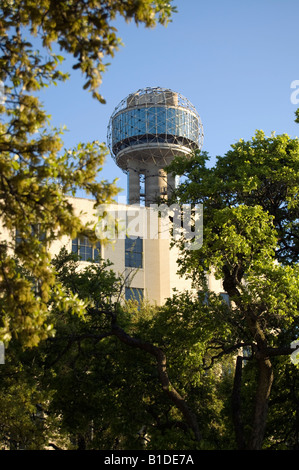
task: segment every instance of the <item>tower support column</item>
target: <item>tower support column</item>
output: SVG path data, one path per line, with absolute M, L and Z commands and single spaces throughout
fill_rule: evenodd
M 139 204 L 140 202 L 140 181 L 139 172 L 138 170 L 131 167 L 129 167 L 128 170 L 128 204 Z
M 158 168 L 152 163 L 147 169 L 146 173 L 145 184 L 145 205 L 148 206 L 151 204 L 159 202 L 162 199 L 167 195 L 167 176 L 165 170 Z
M 172 194 L 175 189 L 175 176 L 169 173 L 168 175 L 167 173 L 167 195 L 168 199 L 170 199 Z

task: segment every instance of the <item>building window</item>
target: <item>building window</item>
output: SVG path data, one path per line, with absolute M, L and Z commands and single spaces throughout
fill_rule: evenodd
M 229 306 L 230 305 L 230 301 L 229 296 L 227 293 L 220 293 L 220 295 L 225 303 Z
M 125 241 L 125 266 L 128 267 L 142 268 L 143 266 L 143 240 L 139 237 L 137 238 L 126 238 Z
M 126 287 L 125 290 L 125 298 L 127 301 L 130 300 L 136 300 L 140 303 L 143 299 L 144 295 L 144 290 L 141 288 Z
M 31 225 L 31 237 L 38 239 L 41 242 L 45 242 L 46 238 L 46 233 L 42 231 L 41 232 L 40 224 Z M 25 242 L 29 238 L 22 236 L 21 232 L 17 229 L 16 228 L 15 237 L 15 242 L 16 246 L 23 242 Z
M 89 261 L 98 262 L 100 261 L 101 251 L 100 243 L 98 242 L 94 247 L 88 238 L 83 236 L 81 237 L 75 238 L 72 242 L 72 252 L 77 254 L 82 261 Z

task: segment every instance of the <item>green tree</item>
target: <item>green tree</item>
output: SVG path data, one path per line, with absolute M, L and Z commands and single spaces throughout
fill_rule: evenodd
M 231 333 L 224 342 L 218 343 L 216 335 L 214 345 L 223 350 L 235 351 L 237 356 L 240 348 L 250 348 L 250 359 L 256 372 L 255 389 L 255 400 L 250 404 L 251 410 L 244 423 L 245 414 L 241 401 L 242 379 L 242 364 L 244 357 L 240 356 L 236 363 L 232 408 L 236 437 L 239 448 L 261 449 L 264 439 L 269 399 L 273 382 L 275 358 L 281 355 L 290 355 L 293 350 L 289 344 L 298 336 L 298 289 L 299 285 L 298 258 L 298 223 L 299 141 L 284 135 L 267 137 L 259 130 L 250 142 L 240 141 L 223 157 L 219 157 L 214 168 L 207 168 L 208 154 L 197 155 L 190 162 L 179 158 L 170 167 L 168 171 L 187 176 L 186 181 L 179 187 L 176 195 L 181 202 L 202 203 L 204 210 L 203 246 L 200 250 L 185 250 L 183 243 L 180 261 L 181 272 L 193 278 L 195 289 L 208 293 L 205 274 L 210 273 L 222 281 L 223 289 L 230 297 L 230 306 L 227 315 Z M 214 308 L 211 298 L 210 309 Z M 219 328 L 223 325 L 220 321 Z
M 60 416 L 48 412 L 48 406 L 52 399 L 53 388 L 45 386 L 44 375 L 41 357 L 35 348 L 25 350 L 16 340 L 11 340 L 8 346 L 5 363 L 0 366 L 0 411 L 1 423 L 0 428 L 1 432 L 0 443 L 1 450 L 29 450 L 50 449 L 53 444 L 57 448 L 71 448 L 70 436 L 62 429 Z
M 219 354 L 219 346 L 232 338 L 228 307 L 218 295 L 213 297 L 213 311 L 208 304 L 188 293 L 178 293 L 161 308 L 131 303 L 121 305 L 119 301 L 123 283 L 106 264 L 91 265 L 83 270 L 78 270 L 76 258 L 73 254 L 62 253 L 54 261 L 60 280 L 67 289 L 76 293 L 86 304 L 85 314 L 81 319 L 66 311 L 63 316 L 52 310 L 56 321 L 57 335 L 40 346 L 43 355 L 49 384 L 44 388 L 53 390 L 50 413 L 62 417 L 61 424 L 65 433 L 79 437 L 80 448 L 113 449 L 216 449 L 235 448 L 231 436 L 230 420 L 224 412 L 229 400 L 227 392 L 233 381 L 232 369 L 234 348 L 226 351 L 227 357 L 224 361 L 220 354 L 217 362 L 214 356 Z M 219 328 L 219 316 L 223 320 Z M 90 426 L 93 430 L 91 439 Z
M 53 305 L 51 313 L 56 335 L 43 341 L 29 351 L 25 351 L 13 340 L 9 347 L 9 361 L 1 371 L 0 393 L 3 398 L 0 410 L 3 425 L 2 444 L 22 448 L 103 449 L 158 449 L 162 450 L 207 449 L 234 449 L 240 445 L 240 437 L 250 438 L 252 411 L 255 407 L 253 399 L 258 382 L 256 358 L 258 348 L 244 319 L 244 313 L 228 304 L 216 293 L 203 291 L 197 295 L 190 293 L 177 293 L 160 308 L 133 303 L 121 304 L 123 281 L 117 277 L 109 263 L 93 263 L 80 270 L 76 255 L 63 252 L 53 261 L 59 278 L 68 294 L 75 293 L 85 306 L 83 316 L 73 315 L 71 309 L 58 309 Z M 269 417 L 264 443 L 265 448 L 289 448 L 296 445 L 296 386 L 298 371 L 286 356 L 276 355 L 286 352 L 298 324 L 296 317 L 291 324 L 288 314 L 291 304 L 298 296 L 294 282 L 286 279 L 278 273 L 277 279 L 285 285 L 267 284 L 268 277 L 261 286 L 255 277 L 247 292 L 253 309 L 258 309 L 257 298 L 277 295 L 279 308 L 285 313 L 285 319 L 280 318 L 281 312 L 273 308 L 270 321 L 264 311 L 264 329 L 271 341 L 269 352 L 276 378 L 272 389 Z M 284 289 L 293 298 L 292 302 L 280 298 Z M 241 349 L 252 348 L 251 353 L 243 357 Z M 237 445 L 233 432 L 234 426 L 237 432 Z M 265 326 L 277 329 L 268 333 Z M 40 426 L 41 413 L 44 425 Z M 19 414 L 18 424 L 15 418 Z
M 84 269 L 79 269 L 77 256 L 64 251 L 53 262 L 59 279 L 68 294 L 75 293 L 84 304 L 84 316 L 73 315 L 71 308 L 59 309 L 53 304 L 51 311 L 51 320 L 55 326 L 56 335 L 40 342 L 34 349 L 23 351 L 15 342 L 10 344 L 13 354 L 8 357 L 16 357 L 12 364 L 7 363 L 4 377 L 12 375 L 11 380 L 1 382 L 0 392 L 15 399 L 17 408 L 17 395 L 15 386 L 22 380 L 24 392 L 28 389 L 28 402 L 23 408 L 24 419 L 18 424 L 22 432 L 15 436 L 13 419 L 8 420 L 5 444 L 15 441 L 22 448 L 43 448 L 53 446 L 67 448 L 94 449 L 128 449 L 159 448 L 174 449 L 180 447 L 193 448 L 198 442 L 194 415 L 183 398 L 177 391 L 183 384 L 176 378 L 177 389 L 169 380 L 164 348 L 169 341 L 162 342 L 163 349 L 159 348 L 161 333 L 167 320 L 155 323 L 157 309 L 146 305 L 141 306 L 131 301 L 127 305 L 119 303 L 122 293 L 123 281 L 117 277 L 107 262 L 91 264 Z M 37 402 L 45 417 L 45 427 L 37 430 L 31 419 L 30 410 L 35 409 Z M 18 376 L 11 373 L 14 367 L 23 372 Z M 3 417 L 9 414 L 3 401 Z M 25 425 L 27 419 L 31 427 Z M 33 385 L 35 390 L 30 393 Z
M 135 438 L 139 430 L 145 426 L 148 421 L 153 422 L 153 416 L 161 416 L 157 409 L 163 405 L 172 409 L 187 429 L 188 439 L 196 443 L 199 439 L 199 431 L 196 417 L 170 379 L 164 349 L 159 347 L 159 341 L 156 334 L 148 335 L 147 331 L 156 331 L 150 327 L 157 313 L 156 308 L 145 306 L 140 309 L 134 303 L 125 307 L 121 305 L 123 284 L 123 280 L 117 277 L 113 271 L 108 269 L 110 263 L 92 264 L 84 270 L 78 271 L 78 263 L 73 254 L 69 255 L 62 253 L 54 262 L 60 279 L 70 292 L 76 292 L 85 303 L 85 314 L 83 320 L 71 319 L 69 315 L 67 320 L 63 319 L 66 331 L 58 327 L 58 333 L 52 341 L 55 345 L 53 352 L 56 357 L 60 357 L 59 351 L 65 352 L 65 348 L 75 348 L 78 359 L 83 360 L 79 353 L 85 348 L 89 351 L 83 359 L 89 371 L 93 370 L 97 374 L 104 374 L 106 379 L 100 378 L 107 383 L 112 411 L 109 407 L 109 419 L 115 415 L 115 423 L 113 419 L 109 430 L 113 429 L 121 416 L 124 421 L 124 427 L 120 427 L 123 444 L 132 439 L 132 432 Z M 105 398 L 98 401 L 98 407 L 107 404 L 107 388 L 104 389 Z M 76 403 L 75 407 L 81 415 L 82 408 Z M 97 379 L 94 388 L 100 393 Z M 61 401 L 61 394 L 57 393 L 57 400 Z M 99 367 L 99 356 L 103 359 Z M 154 403 L 157 399 L 160 406 Z M 140 408 L 135 404 L 140 402 Z M 170 446 L 175 444 L 170 440 Z M 136 401 L 132 398 L 136 394 Z M 89 376 L 92 381 L 94 376 Z M 111 405 L 114 399 L 115 405 Z
M 59 256 L 53 260 L 58 277 L 68 295 L 75 293 L 84 305 L 84 314 L 80 316 L 73 314 L 70 308 L 60 309 L 53 304 L 51 310 L 51 320 L 55 327 L 56 335 L 39 342 L 37 346 L 24 351 L 18 341 L 11 340 L 8 350 L 8 360 L 1 372 L 0 394 L 3 398 L 0 409 L 2 420 L 2 447 L 29 449 L 57 448 L 102 449 L 131 449 L 154 448 L 176 449 L 180 446 L 187 448 L 196 445 L 195 424 L 194 416 L 168 377 L 165 352 L 158 347 L 160 325 L 152 326 L 157 310 L 149 306 L 139 306 L 134 302 L 121 306 L 120 299 L 122 295 L 123 281 L 116 276 L 109 263 L 91 263 L 84 269 L 78 269 L 78 257 L 63 250 Z M 43 416 L 42 427 L 35 417 L 38 413 Z M 15 405 L 10 409 L 12 401 Z
M 62 54 L 70 54 L 74 59 L 73 69 L 80 69 L 85 78 L 84 88 L 89 90 L 95 99 L 105 102 L 98 90 L 106 67 L 105 58 L 113 56 L 120 43 L 113 21 L 118 14 L 127 21 L 133 20 L 150 28 L 159 23 L 166 25 L 174 10 L 170 1 L 162 0 L 121 1 L 101 0 L 78 1 L 26 0 L 1 0 L 0 19 L 1 40 L 0 75 L 1 92 L 0 101 L 1 122 L 0 127 L 0 211 L 2 230 L 0 249 L 0 339 L 7 343 L 14 337 L 22 338 L 24 346 L 33 346 L 52 332 L 52 327 L 48 320 L 48 302 L 50 294 L 54 296 L 55 274 L 50 266 L 49 244 L 63 235 L 74 237 L 79 232 L 84 232 L 94 239 L 92 227 L 83 225 L 66 196 L 81 189 L 95 199 L 95 204 L 111 201 L 117 192 L 116 187 L 106 181 L 99 182 L 97 177 L 103 165 L 107 147 L 97 142 L 80 144 L 74 149 L 63 151 L 62 130 L 52 129 L 47 114 L 38 97 L 38 92 L 43 88 L 70 77 L 59 68 L 64 58 L 54 51 L 59 47 Z M 31 278 L 23 277 L 10 253 L 15 249 L 14 239 L 17 232 L 19 242 L 15 253 L 26 271 L 31 272 Z M 61 286 L 56 284 L 56 303 L 64 305 L 67 301 Z M 40 50 L 33 46 L 40 43 Z

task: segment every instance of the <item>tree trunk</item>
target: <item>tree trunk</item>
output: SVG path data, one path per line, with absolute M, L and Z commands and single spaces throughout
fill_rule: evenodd
M 241 416 L 241 393 L 242 371 L 243 360 L 242 356 L 238 356 L 236 362 L 235 374 L 234 381 L 232 396 L 232 415 L 235 432 L 236 437 L 236 441 L 238 450 L 244 450 L 246 446 L 245 447 L 244 431 Z
M 238 270 L 236 266 L 236 272 L 232 275 L 226 267 L 223 268 L 224 276 L 223 287 L 239 308 L 243 312 L 253 338 L 256 344 L 257 350 L 255 356 L 258 367 L 258 381 L 253 415 L 252 432 L 247 448 L 251 450 L 260 450 L 262 447 L 267 419 L 268 405 L 268 401 L 273 381 L 273 371 L 271 362 L 265 351 L 267 350 L 267 340 L 264 332 L 259 322 L 259 317 L 250 306 L 243 304 L 240 292 L 236 286 L 242 279 L 237 277 Z M 236 433 L 237 439 L 240 439 L 237 445 L 243 445 L 241 438 L 240 417 L 240 411 L 238 408 L 238 403 L 236 403 L 234 419 L 236 420 L 234 424 L 237 429 L 238 434 Z
M 268 408 L 268 401 L 273 381 L 273 371 L 271 362 L 268 357 L 261 357 L 257 359 L 259 373 L 258 382 L 256 395 L 253 421 L 251 438 L 249 444 L 249 450 L 260 450 L 262 447 L 266 425 Z

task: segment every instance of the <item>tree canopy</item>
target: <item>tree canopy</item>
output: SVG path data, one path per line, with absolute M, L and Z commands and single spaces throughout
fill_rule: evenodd
M 187 177 L 178 189 L 176 196 L 181 203 L 202 203 L 204 208 L 203 244 L 201 249 L 188 251 L 181 244 L 180 268 L 182 273 L 193 279 L 195 289 L 208 293 L 206 274 L 210 273 L 220 280 L 224 291 L 229 295 L 230 303 L 228 314 L 233 336 L 217 346 L 224 351 L 234 349 L 237 355 L 239 348 L 249 348 L 251 357 L 257 371 L 255 402 L 252 406 L 251 436 L 244 428 L 242 421 L 242 412 L 239 407 L 241 388 L 235 390 L 235 430 L 240 448 L 262 448 L 267 418 L 267 410 L 275 372 L 275 357 L 292 354 L 291 342 L 298 337 L 299 274 L 298 267 L 298 225 L 299 141 L 286 135 L 266 137 L 262 131 L 257 131 L 251 141 L 239 140 L 223 157 L 219 157 L 214 168 L 207 168 L 208 154 L 199 154 L 189 161 L 178 158 L 167 170 Z M 246 359 L 240 353 L 240 361 L 236 363 L 236 383 L 240 388 L 242 369 L 238 364 Z M 212 309 L 214 304 L 209 300 Z

